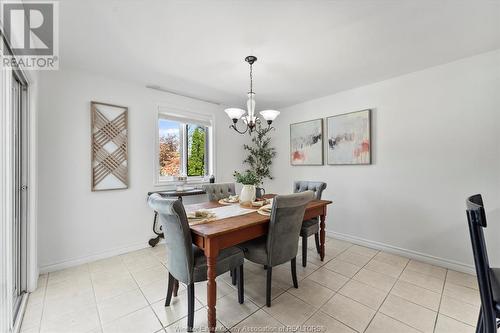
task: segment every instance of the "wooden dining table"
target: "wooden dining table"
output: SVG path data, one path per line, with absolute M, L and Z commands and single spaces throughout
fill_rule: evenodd
M 259 214 L 256 211 L 251 213 L 214 220 L 204 224 L 199 224 L 190 226 L 193 243 L 203 250 L 206 257 L 207 267 L 207 285 L 208 325 L 210 332 L 214 332 L 216 328 L 216 263 L 219 252 L 221 250 L 244 242 L 267 234 L 270 217 Z M 307 205 L 303 220 L 311 219 L 319 216 L 320 224 L 320 258 L 323 262 L 325 254 L 325 223 L 327 207 L 333 201 L 323 200 L 313 200 Z M 190 212 L 202 209 L 208 209 L 224 206 L 216 201 L 187 205 L 185 207 L 186 211 Z

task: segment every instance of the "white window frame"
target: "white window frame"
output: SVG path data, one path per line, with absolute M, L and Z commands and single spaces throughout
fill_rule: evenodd
M 162 118 L 174 120 L 184 121 L 187 123 L 195 123 L 205 124 L 208 128 L 208 171 L 208 175 L 215 175 L 215 119 L 213 115 L 209 114 L 196 113 L 178 108 L 160 105 L 155 114 L 155 138 L 154 171 L 154 186 L 166 186 L 179 184 L 177 180 L 166 179 L 160 176 L 159 155 L 159 119 Z M 182 127 L 180 134 L 180 150 L 181 156 L 184 156 L 187 148 L 187 143 L 185 139 L 185 127 Z M 191 176 L 186 183 L 195 185 L 209 182 L 208 178 L 200 176 Z M 184 157 L 181 157 L 181 169 L 184 170 L 186 166 Z

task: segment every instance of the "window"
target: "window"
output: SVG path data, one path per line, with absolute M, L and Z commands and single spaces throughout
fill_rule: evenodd
M 157 183 L 161 183 L 175 181 L 177 176 L 188 176 L 188 181 L 201 181 L 206 180 L 207 176 L 213 173 L 211 162 L 211 144 L 212 121 L 204 117 L 187 117 L 166 113 L 159 112 L 158 121 L 158 126 Z

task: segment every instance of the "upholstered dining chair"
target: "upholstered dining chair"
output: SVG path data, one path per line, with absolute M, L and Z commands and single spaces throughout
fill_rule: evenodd
M 481 302 L 480 312 L 476 329 L 477 333 L 496 333 L 499 326 L 500 312 L 500 268 L 490 268 L 488 258 L 486 245 L 484 237 L 483 230 L 487 225 L 483 202 L 481 195 L 477 194 L 468 198 L 466 203 L 467 207 L 467 215 L 477 277 Z
M 205 184 L 202 186 L 203 190 L 207 193 L 209 202 L 210 201 L 217 201 L 221 199 L 229 197 L 230 195 L 234 195 L 236 194 L 235 189 L 235 184 L 233 183 L 214 183 L 212 184 Z
M 243 249 L 245 258 L 255 263 L 263 265 L 267 270 L 266 293 L 266 306 L 271 307 L 271 289 L 272 269 L 276 266 L 290 261 L 293 285 L 298 289 L 298 283 L 296 273 L 296 257 L 298 249 L 298 243 L 301 226 L 307 204 L 313 199 L 313 194 L 310 190 L 305 192 L 287 195 L 279 195 L 274 198 L 271 213 L 268 234 L 262 237 L 240 244 L 239 247 Z
M 309 236 L 314 235 L 315 239 L 316 247 L 318 254 L 320 253 L 319 230 L 319 220 L 317 216 L 315 218 L 305 221 L 302 224 L 300 235 L 302 239 L 302 266 L 306 268 L 307 262 L 307 253 L 308 249 L 307 242 Z M 313 181 L 294 181 L 294 193 L 298 193 L 306 191 L 312 191 L 314 194 L 314 199 L 320 200 L 322 196 L 323 191 L 326 189 L 327 185 L 325 182 Z
M 176 282 L 179 281 L 187 285 L 188 307 L 188 321 L 187 325 L 188 331 L 192 331 L 194 318 L 194 282 L 206 281 L 207 277 L 207 265 L 205 256 L 203 250 L 192 244 L 191 233 L 183 204 L 180 200 L 162 197 L 158 194 L 152 194 L 148 200 L 149 206 L 159 213 L 160 220 L 164 231 L 168 231 L 168 237 L 165 238 L 167 254 L 166 266 L 169 273 L 167 293 L 165 304 L 166 307 L 170 305 L 172 295 Z M 231 247 L 220 251 L 217 261 L 217 265 L 216 269 L 217 275 L 236 269 L 238 277 L 238 300 L 241 305 L 244 301 L 243 270 L 244 256 L 242 250 L 236 247 Z

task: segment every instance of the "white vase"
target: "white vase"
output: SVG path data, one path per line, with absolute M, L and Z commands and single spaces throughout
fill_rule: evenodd
M 250 202 L 255 201 L 256 195 L 256 187 L 253 185 L 243 185 L 240 195 L 239 199 L 241 203 Z

